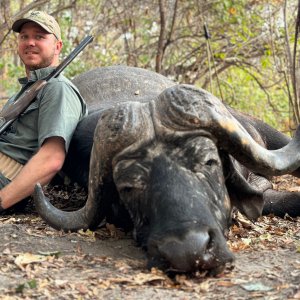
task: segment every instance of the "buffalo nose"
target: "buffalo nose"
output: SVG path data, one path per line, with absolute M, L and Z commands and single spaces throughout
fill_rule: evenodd
M 233 256 L 228 249 L 226 243 L 222 243 L 223 245 L 218 245 L 219 242 L 215 235 L 206 231 L 192 231 L 187 233 L 184 237 L 180 239 L 177 237 L 167 237 L 158 244 L 158 251 L 160 256 L 170 264 L 170 268 L 176 271 L 191 272 L 199 270 L 207 270 L 216 268 L 223 265 L 227 262 L 231 262 L 233 260 Z

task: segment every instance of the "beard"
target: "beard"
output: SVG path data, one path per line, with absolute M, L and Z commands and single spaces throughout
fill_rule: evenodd
M 26 59 L 26 55 L 20 55 L 20 53 L 19 52 L 19 56 L 24 64 L 27 70 L 32 71 L 50 66 L 53 62 L 55 57 L 55 49 L 53 49 L 53 51 L 46 57 L 40 57 L 39 62 L 29 61 Z M 27 51 L 32 51 L 32 49 L 25 49 L 25 53 Z M 41 52 L 37 52 L 38 56 L 40 53 Z
M 51 57 L 47 57 L 49 58 L 43 59 L 40 63 L 34 64 L 26 64 L 22 58 L 22 60 L 25 65 L 26 66 L 28 70 L 33 71 L 38 69 L 45 68 L 51 65 L 53 61 L 54 55 Z

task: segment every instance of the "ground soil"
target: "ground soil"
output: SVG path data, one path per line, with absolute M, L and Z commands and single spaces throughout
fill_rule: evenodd
M 234 223 L 231 227 L 227 243 L 236 256 L 235 264 L 216 277 L 211 277 L 204 273 L 184 275 L 177 275 L 172 278 L 156 269 L 147 270 L 146 265 L 145 253 L 136 246 L 131 236 L 108 224 L 94 232 L 63 233 L 55 230 L 45 224 L 36 214 L 30 200 L 26 207 L 17 208 L 8 215 L 0 216 L 0 263 L 0 299 L 183 299 L 300 299 L 300 218 L 291 218 L 287 216 L 283 219 L 272 216 L 262 217 L 255 223 L 250 222 L 238 213 L 234 214 Z M 49 187 L 47 191 L 57 203 L 71 209 L 86 198 L 84 191 L 76 186 Z M 298 191 L 300 182 L 289 176 L 283 176 L 274 179 L 274 188 Z M 76 198 L 76 202 L 69 200 Z

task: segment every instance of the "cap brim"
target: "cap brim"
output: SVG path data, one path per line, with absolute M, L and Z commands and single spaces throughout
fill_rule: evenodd
M 36 23 L 37 24 L 43 28 L 46 32 L 50 33 L 47 28 L 42 24 L 34 20 L 33 20 L 26 18 L 22 18 L 24 19 L 20 19 L 14 22 L 12 26 L 12 30 L 15 32 L 20 32 L 22 27 L 25 23 L 32 22 Z

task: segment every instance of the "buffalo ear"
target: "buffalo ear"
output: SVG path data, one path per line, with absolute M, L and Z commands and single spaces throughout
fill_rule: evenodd
M 262 212 L 264 205 L 263 195 L 262 192 L 246 190 L 242 191 L 241 189 L 238 191 L 234 190 L 234 193 L 229 193 L 232 203 L 233 207 L 234 206 L 243 214 L 249 219 L 251 220 L 255 220 L 262 215 Z
M 248 181 L 237 171 L 232 177 L 231 175 L 227 186 L 232 205 L 239 209 L 239 211 L 248 217 L 249 219 L 254 220 L 261 216 L 265 203 L 263 194 L 267 190 L 272 190 L 272 185 L 270 181 L 264 177 L 251 173 L 250 173 L 248 177 Z
M 244 215 L 251 220 L 255 220 L 262 215 L 264 204 L 263 192 L 268 189 L 272 189 L 272 184 L 266 178 L 256 175 L 252 173 L 245 172 L 245 168 L 239 164 L 229 156 L 223 153 L 222 154 L 224 172 L 226 169 L 227 176 L 225 176 L 226 180 L 226 185 L 229 196 L 231 200 L 231 204 L 237 208 Z M 248 177 L 248 181 L 246 180 L 244 176 Z

